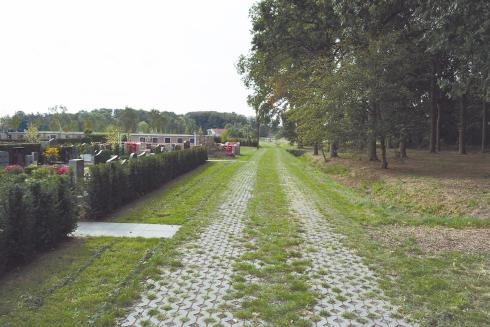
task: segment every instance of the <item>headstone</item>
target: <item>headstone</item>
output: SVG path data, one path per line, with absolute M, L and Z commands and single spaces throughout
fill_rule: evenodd
M 139 154 L 138 157 L 144 157 L 146 154 L 146 152 L 143 152 Z
M 25 156 L 24 152 L 25 148 L 23 147 L 15 147 L 13 148 L 12 149 L 12 164 L 16 165 L 25 166 Z
M 121 165 L 125 165 L 128 161 L 129 160 L 125 159 L 121 161 Z
M 69 165 L 70 169 L 73 173 L 74 182 L 77 183 L 83 181 L 84 173 L 84 159 L 73 159 L 69 160 Z
M 28 166 L 32 164 L 33 164 L 34 160 L 33 159 L 32 153 L 31 155 L 25 155 L 24 162 L 26 166 Z
M 131 153 L 129 158 L 130 160 L 135 159 L 137 158 L 136 154 L 134 152 L 132 153 Z
M 93 155 L 91 154 L 82 154 L 81 156 L 84 162 L 88 164 L 93 164 L 94 162 Z
M 94 164 L 97 164 L 107 162 L 107 160 L 109 160 L 111 156 L 109 151 L 105 150 L 101 150 L 97 152 L 97 153 L 94 157 Z
M 184 144 L 184 149 L 186 149 L 190 148 L 190 142 L 189 141 L 185 141 Z
M 10 157 L 9 152 L 5 151 L 0 151 L 0 166 L 5 166 L 9 165 L 10 161 Z
M 112 162 L 118 159 L 119 156 L 117 155 L 115 155 L 113 156 L 105 162 L 109 163 Z
M 233 147 L 233 154 L 236 155 L 240 155 L 240 143 L 238 142 L 234 144 Z
M 31 154 L 33 159 L 33 163 L 37 164 L 39 160 L 39 153 L 37 152 L 32 152 Z
M 66 162 L 70 162 L 68 161 L 74 158 L 73 153 L 73 147 L 71 146 L 64 146 L 60 148 L 60 153 L 61 161 Z

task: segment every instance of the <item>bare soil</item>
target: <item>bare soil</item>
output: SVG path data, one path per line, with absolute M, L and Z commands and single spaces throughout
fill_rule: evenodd
M 311 156 L 317 165 L 325 165 L 327 170 L 329 166 L 333 172 L 332 177 L 346 185 L 366 190 L 378 201 L 393 205 L 400 204 L 416 212 L 440 215 L 453 215 L 470 216 L 485 219 L 490 219 L 490 154 L 472 153 L 465 155 L 460 155 L 455 152 L 446 151 L 432 155 L 425 150 L 408 150 L 408 159 L 402 161 L 395 158 L 393 151 L 389 151 L 389 169 L 380 169 L 380 162 L 369 162 L 364 153 L 340 153 L 340 158 L 334 159 L 324 164 L 322 156 Z M 335 166 L 340 166 L 348 167 L 347 172 L 335 175 Z M 372 188 L 373 184 L 377 184 L 377 189 Z
M 448 251 L 459 251 L 471 254 L 486 253 L 490 253 L 490 229 L 457 229 L 442 227 L 410 226 L 400 226 L 392 225 L 368 230 L 371 237 L 388 247 L 398 247 L 409 239 L 414 239 L 420 249 L 426 253 L 436 253 Z

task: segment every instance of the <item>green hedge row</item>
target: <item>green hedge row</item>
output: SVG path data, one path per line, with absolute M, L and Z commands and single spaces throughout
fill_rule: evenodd
M 51 248 L 63 239 L 75 229 L 78 216 L 76 199 L 72 191 L 70 175 L 52 175 L 41 180 L 32 179 L 24 174 L 13 175 L 2 172 L 0 176 L 0 274 L 6 271 L 9 267 L 24 262 L 38 252 Z
M 87 182 L 87 190 L 88 194 L 86 206 L 87 219 L 100 219 L 125 204 L 157 188 L 176 177 L 189 171 L 204 163 L 207 159 L 207 152 L 206 148 L 196 147 L 194 148 L 142 157 L 130 161 L 123 166 L 119 162 L 94 165 L 90 167 L 90 176 Z

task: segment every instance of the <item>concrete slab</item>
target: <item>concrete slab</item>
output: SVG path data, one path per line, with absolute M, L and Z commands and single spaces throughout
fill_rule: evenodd
M 71 234 L 76 237 L 95 237 L 99 236 L 122 237 L 132 237 L 155 238 L 170 238 L 179 230 L 180 225 L 143 224 L 125 223 L 94 222 L 93 222 L 78 222 L 78 228 Z

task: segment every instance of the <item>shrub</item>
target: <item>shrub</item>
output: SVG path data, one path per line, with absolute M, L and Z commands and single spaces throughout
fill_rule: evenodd
M 207 152 L 205 148 L 197 147 L 194 148 L 147 156 L 132 160 L 128 164 L 123 166 L 118 162 L 93 165 L 90 169 L 90 176 L 87 182 L 87 190 L 88 194 L 86 206 L 87 208 L 87 217 L 91 219 L 100 219 L 116 209 L 140 196 L 154 190 L 174 178 L 191 170 L 204 163 L 207 159 Z
M 305 151 L 306 150 L 294 149 L 287 149 L 288 152 L 297 157 L 304 155 Z
M 13 265 L 24 262 L 39 251 L 45 250 L 54 246 L 75 229 L 78 214 L 76 202 L 72 189 L 70 175 L 62 175 L 52 174 L 41 180 L 27 179 L 25 174 L 19 175 L 1 174 L 0 180 L 0 275 Z

